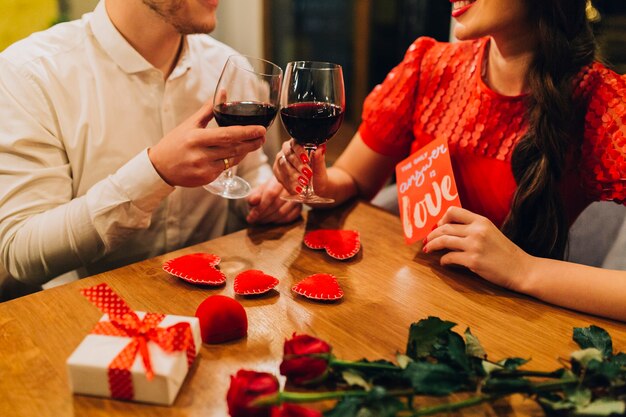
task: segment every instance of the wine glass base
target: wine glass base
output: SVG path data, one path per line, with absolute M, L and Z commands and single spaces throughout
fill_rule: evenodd
M 212 193 L 228 199 L 238 199 L 246 197 L 251 193 L 251 186 L 244 180 L 239 177 L 233 177 L 229 179 L 225 178 L 219 178 L 207 185 L 203 186 L 206 190 Z
M 328 204 L 333 203 L 336 201 L 331 198 L 322 197 L 315 195 L 310 196 L 292 195 L 286 196 L 281 196 L 281 199 L 285 200 L 285 201 L 298 202 L 305 204 Z

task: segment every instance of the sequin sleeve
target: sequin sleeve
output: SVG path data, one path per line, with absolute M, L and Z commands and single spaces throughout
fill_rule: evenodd
M 422 66 L 423 57 L 436 43 L 435 39 L 423 37 L 416 40 L 409 48 L 402 62 L 389 72 L 382 84 L 376 86 L 365 100 L 359 132 L 365 144 L 378 153 L 389 156 L 401 156 L 408 155 L 411 144 L 414 138 L 412 132 L 413 122 L 412 118 Z
M 585 189 L 593 198 L 601 200 L 612 200 L 622 203 L 626 203 L 626 76 L 621 76 L 608 69 L 600 64 L 594 64 L 583 77 L 581 83 L 581 89 L 588 91 L 588 106 L 585 118 L 585 127 L 582 151 L 582 169 L 581 173 Z

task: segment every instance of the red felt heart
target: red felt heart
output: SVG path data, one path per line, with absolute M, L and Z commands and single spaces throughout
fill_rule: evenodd
M 312 249 L 325 249 L 328 255 L 336 259 L 343 260 L 348 259 L 356 255 L 360 249 L 360 237 L 358 231 L 348 230 L 340 230 L 323 229 L 308 232 L 303 239 L 306 246 Z
M 269 291 L 279 283 L 278 279 L 272 276 L 265 274 L 259 270 L 247 270 L 237 275 L 234 281 L 234 292 L 239 295 L 245 295 L 262 294 Z
M 330 274 L 313 274 L 292 287 L 292 291 L 293 291 L 308 298 L 322 300 L 336 300 L 343 297 L 344 293 L 339 284 L 336 277 Z
M 219 256 L 206 253 L 193 253 L 195 254 L 186 255 L 169 260 L 163 264 L 163 270 L 181 279 L 194 284 L 205 285 L 221 285 L 226 281 L 226 277 L 222 272 L 215 268 L 220 263 L 221 259 Z

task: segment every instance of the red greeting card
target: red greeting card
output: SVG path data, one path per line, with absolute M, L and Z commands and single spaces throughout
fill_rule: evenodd
M 454 206 L 461 207 L 451 163 L 447 141 L 444 137 L 433 141 L 398 164 L 396 170 L 398 197 L 400 211 L 406 243 L 410 244 L 422 239 L 427 236 L 449 207 Z

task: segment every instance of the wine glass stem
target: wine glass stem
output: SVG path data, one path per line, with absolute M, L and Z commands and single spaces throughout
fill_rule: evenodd
M 224 174 L 224 184 L 226 188 L 228 188 L 232 187 L 233 183 L 233 172 L 232 168 L 228 168 L 223 174 Z
M 313 174 L 306 185 L 303 189 L 301 196 L 305 199 L 315 195 L 313 184 Z M 311 146 L 305 145 L 304 148 L 307 154 L 307 156 L 310 162 L 311 166 L 313 165 L 313 161 L 314 153 L 317 148 L 316 146 Z

